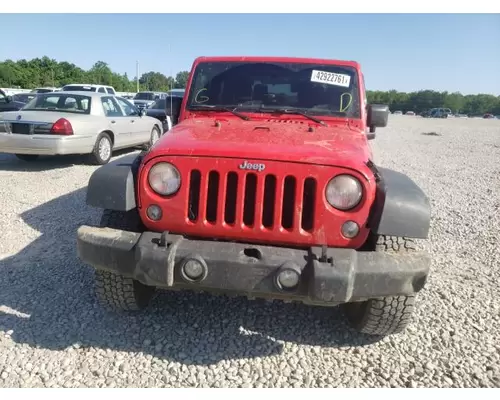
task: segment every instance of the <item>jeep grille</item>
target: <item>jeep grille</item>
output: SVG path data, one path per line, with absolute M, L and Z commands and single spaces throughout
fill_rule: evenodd
M 314 228 L 314 217 L 317 193 L 317 181 L 311 177 L 298 178 L 290 175 L 280 176 L 250 172 L 230 172 L 224 173 L 214 170 L 202 174 L 200 170 L 195 169 L 190 171 L 187 217 L 193 224 L 205 220 L 214 225 L 222 224 L 260 228 L 261 225 L 268 230 L 277 230 L 281 228 L 290 231 L 302 230 L 311 232 Z

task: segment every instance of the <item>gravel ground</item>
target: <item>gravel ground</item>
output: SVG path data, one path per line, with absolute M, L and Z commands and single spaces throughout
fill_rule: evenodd
M 26 164 L 9 155 L 0 154 L 0 387 L 108 387 L 249 386 L 280 387 L 286 386 L 395 387 L 500 387 L 500 263 L 498 238 L 500 234 L 500 120 L 435 120 L 393 115 L 388 128 L 380 130 L 373 144 L 378 163 L 404 172 L 422 186 L 431 199 L 433 208 L 431 242 L 423 245 L 432 251 L 434 258 L 431 280 L 418 299 L 418 307 L 412 324 L 404 334 L 388 337 L 377 343 L 371 343 L 348 328 L 340 311 L 284 303 L 230 299 L 202 294 L 162 294 L 143 315 L 122 317 L 104 312 L 96 303 L 92 290 L 92 271 L 77 260 L 75 252 L 75 231 L 80 224 L 98 222 L 98 212 L 85 206 L 85 186 L 95 167 L 83 165 L 79 157 L 47 158 L 34 164 Z M 422 135 L 433 131 L 439 135 Z

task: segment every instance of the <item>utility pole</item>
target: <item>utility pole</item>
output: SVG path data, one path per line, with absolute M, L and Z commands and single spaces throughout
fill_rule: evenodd
M 139 89 L 139 61 L 136 61 L 136 90 L 137 92 L 141 91 Z

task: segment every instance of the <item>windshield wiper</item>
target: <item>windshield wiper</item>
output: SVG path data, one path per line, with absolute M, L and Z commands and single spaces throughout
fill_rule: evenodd
M 258 109 L 260 110 L 258 111 L 265 111 L 273 113 L 291 114 L 295 114 L 303 116 L 320 124 L 324 126 L 328 125 L 323 121 L 320 119 L 309 114 L 305 111 L 300 109 L 280 108 L 270 108 L 262 107 Z
M 195 110 L 220 111 L 225 111 L 230 112 L 244 120 L 249 121 L 250 119 L 249 117 L 245 115 L 235 111 L 235 109 L 229 107 L 216 105 L 191 105 L 187 108 Z

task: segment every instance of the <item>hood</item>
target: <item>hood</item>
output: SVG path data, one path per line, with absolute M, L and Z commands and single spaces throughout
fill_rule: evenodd
M 272 119 L 248 121 L 229 119 L 225 120 L 219 119 L 220 123 L 216 124 L 214 118 L 196 118 L 183 121 L 174 127 L 158 141 L 151 152 L 151 156 L 166 155 L 213 156 L 233 158 L 241 158 L 284 161 L 326 165 L 342 165 L 348 167 L 357 168 L 360 162 L 366 162 L 371 156 L 365 133 L 358 129 L 350 128 L 346 122 L 342 121 L 328 122 L 328 126 L 323 126 L 301 119 Z

